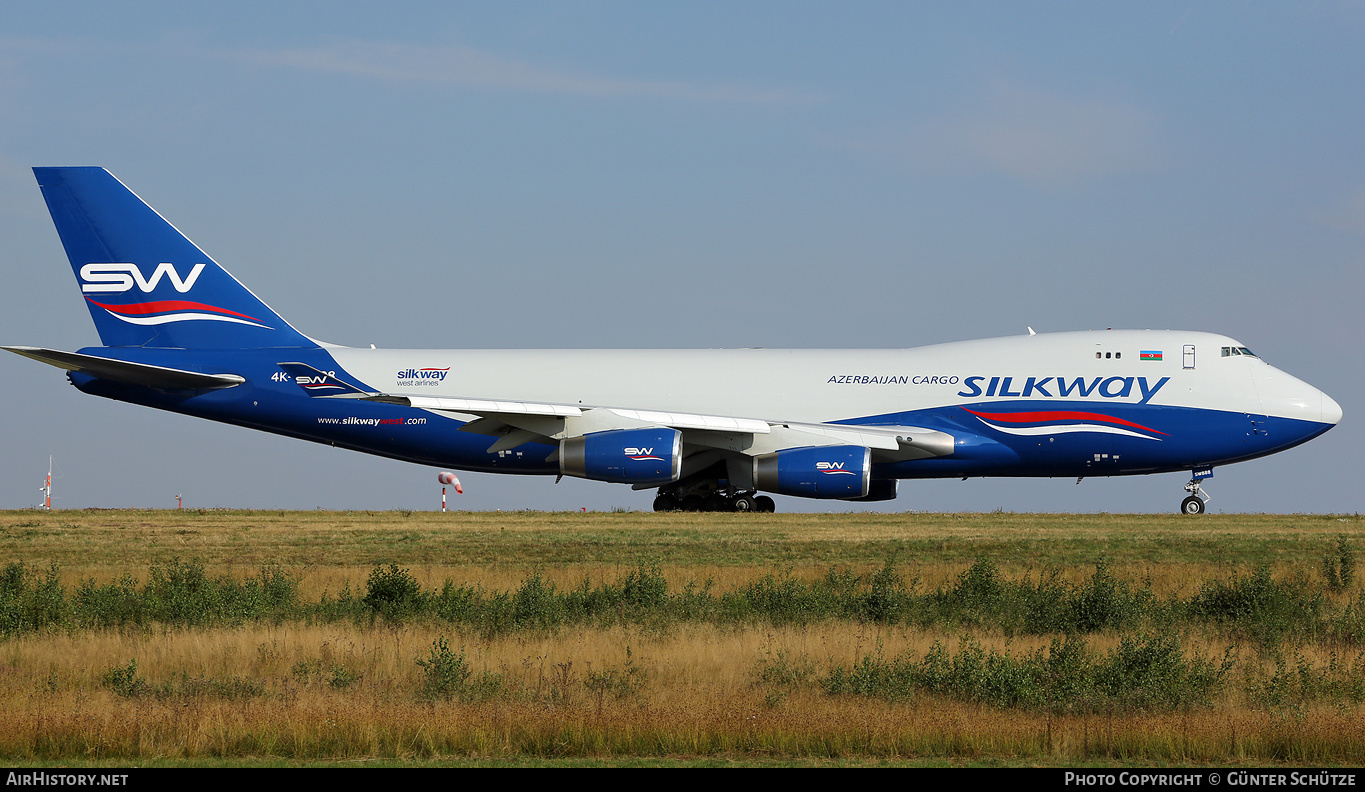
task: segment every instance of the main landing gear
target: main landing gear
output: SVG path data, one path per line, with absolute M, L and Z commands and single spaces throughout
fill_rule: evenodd
M 735 491 L 729 492 L 718 490 L 707 495 L 691 493 L 680 496 L 671 492 L 661 492 L 654 500 L 653 507 L 656 512 L 684 511 L 691 512 L 750 512 L 771 513 L 775 512 L 775 503 L 772 498 L 765 495 L 757 495 L 751 491 Z
M 756 489 L 735 487 L 723 474 L 723 466 L 718 466 L 660 488 L 653 504 L 655 512 L 679 511 L 696 512 L 750 512 L 771 513 L 775 511 L 775 502 L 771 497 L 757 494 Z
M 1180 509 L 1182 514 L 1191 515 L 1196 515 L 1204 513 L 1206 503 L 1211 497 L 1203 491 L 1201 481 L 1212 476 L 1212 469 L 1193 470 L 1192 479 L 1185 485 L 1184 489 L 1191 494 L 1182 501 Z
M 695 512 L 750 512 L 771 513 L 775 511 L 775 504 L 772 498 L 758 493 L 750 482 L 733 482 L 724 463 L 718 463 L 659 488 L 653 507 L 656 512 L 680 511 Z

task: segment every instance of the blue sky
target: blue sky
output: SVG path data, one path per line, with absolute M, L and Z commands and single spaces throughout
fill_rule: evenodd
M 1210 485 L 1212 511 L 1359 511 L 1362 381 L 1358 359 L 1365 275 L 1365 9 L 1358 3 L 646 3 L 328 4 L 40 3 L 8 9 L 0 26 L 0 342 L 75 349 L 97 341 L 29 168 L 37 164 L 106 166 L 305 333 L 336 343 L 393 347 L 899 347 L 1037 331 L 1115 327 L 1196 329 L 1227 333 L 1343 404 L 1344 424 L 1314 442 L 1276 457 L 1221 469 Z M 0 458 L 0 508 L 32 505 L 50 453 L 55 455 L 60 506 L 169 506 L 180 491 L 190 506 L 430 508 L 440 503 L 435 471 L 82 396 L 54 370 L 11 355 L 0 358 L 0 401 L 7 415 Z M 1106 480 L 906 482 L 891 510 L 1171 511 L 1180 500 L 1181 475 Z M 648 508 L 649 496 L 608 484 L 466 475 L 464 508 Z M 785 499 L 780 509 L 850 508 Z

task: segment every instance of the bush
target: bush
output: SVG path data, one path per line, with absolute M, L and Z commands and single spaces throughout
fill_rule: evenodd
M 407 569 L 401 569 L 391 563 L 387 570 L 377 565 L 370 574 L 367 583 L 367 592 L 362 601 L 374 612 L 386 618 L 395 620 L 410 616 L 422 609 L 424 599 L 420 586 Z
M 118 695 L 125 698 L 134 698 L 142 696 L 148 692 L 149 688 L 145 680 L 138 676 L 136 659 L 132 659 L 126 665 L 112 667 L 106 671 L 101 680 L 104 687 L 108 688 Z
M 1077 593 L 1071 601 L 1071 628 L 1079 632 L 1088 633 L 1106 629 L 1116 629 L 1134 621 L 1151 600 L 1150 591 L 1133 592 L 1126 583 L 1117 579 L 1110 571 L 1106 562 L 1102 559 L 1096 566 L 1095 574 Z
M 57 566 L 53 564 L 41 578 L 37 570 L 21 561 L 8 564 L 0 574 L 0 635 L 8 635 L 63 624 L 71 617 L 69 605 L 59 579 Z
M 1324 554 L 1323 563 L 1323 572 L 1330 589 L 1338 590 L 1350 587 L 1353 581 L 1355 564 L 1354 553 L 1345 535 L 1340 535 L 1333 546 Z
M 472 672 L 467 664 L 462 650 L 458 655 L 449 648 L 446 639 L 442 636 L 434 641 L 426 660 L 419 659 L 415 662 L 423 669 L 424 678 L 420 693 L 424 698 L 450 700 L 462 691 Z
M 1319 626 L 1318 619 L 1323 603 L 1322 592 L 1310 592 L 1304 580 L 1277 582 L 1272 576 L 1268 565 L 1263 565 L 1252 575 L 1224 581 L 1205 583 L 1197 595 L 1188 603 L 1188 611 L 1194 618 L 1217 622 L 1236 632 L 1255 638 L 1268 646 L 1274 646 L 1287 635 L 1312 633 Z
M 1005 589 L 1001 581 L 998 567 L 994 562 L 987 559 L 979 559 L 967 570 L 959 575 L 957 585 L 950 593 L 951 599 L 963 606 L 987 611 L 995 609 L 1000 603 Z
M 910 593 L 902 577 L 896 572 L 893 561 L 888 560 L 881 569 L 870 576 L 868 592 L 860 596 L 849 594 L 854 603 L 853 613 L 860 618 L 877 623 L 896 623 L 907 608 Z M 832 569 L 826 579 L 827 584 L 836 584 L 834 572 Z
M 513 620 L 517 626 L 543 628 L 559 624 L 562 620 L 564 601 L 556 596 L 554 584 L 544 580 L 542 573 L 538 570 L 525 580 L 513 598 Z
M 828 694 L 854 694 L 894 701 L 907 699 L 920 692 L 1003 708 L 1095 710 L 1112 708 L 1169 710 L 1194 704 L 1207 704 L 1213 692 L 1219 688 L 1232 665 L 1230 653 L 1219 667 L 1202 658 L 1187 659 L 1174 638 L 1166 637 L 1126 638 L 1102 660 L 1094 657 L 1081 638 L 1054 639 L 1047 651 L 1041 649 L 1019 656 L 983 649 L 975 640 L 965 638 L 954 656 L 938 641 L 919 659 L 908 653 L 887 661 L 879 654 L 862 656 L 852 667 L 836 666 L 820 682 Z
M 438 638 L 433 643 L 426 660 L 418 659 L 416 664 L 423 669 L 423 681 L 419 693 L 420 697 L 429 700 L 439 700 L 482 701 L 502 694 L 506 687 L 502 675 L 486 671 L 475 678 L 466 660 L 462 649 L 458 654 L 451 649 L 443 636 Z
M 1208 703 L 1211 694 L 1221 683 L 1225 674 L 1232 667 L 1231 650 L 1218 668 L 1202 658 L 1187 659 L 1175 638 L 1169 634 L 1137 637 L 1126 636 L 1096 669 L 1096 685 L 1106 696 L 1131 708 L 1144 709 L 1175 709 L 1185 706 Z

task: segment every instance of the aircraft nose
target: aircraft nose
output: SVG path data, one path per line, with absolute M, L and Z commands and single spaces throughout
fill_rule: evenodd
M 1321 403 L 1321 420 L 1325 423 L 1329 423 L 1334 425 L 1339 423 L 1343 415 L 1342 409 L 1338 403 L 1325 393 L 1319 391 Z
M 1266 415 L 1310 422 L 1321 426 L 1320 432 L 1338 423 L 1342 417 L 1342 409 L 1338 403 L 1319 389 L 1282 371 L 1267 365 L 1257 367 L 1252 375 L 1262 406 Z

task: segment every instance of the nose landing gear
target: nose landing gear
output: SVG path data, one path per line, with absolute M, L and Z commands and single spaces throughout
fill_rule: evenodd
M 1192 470 L 1192 479 L 1184 486 L 1185 490 L 1191 494 L 1182 501 L 1180 509 L 1182 514 L 1197 515 L 1205 512 L 1205 504 L 1212 498 L 1203 490 L 1201 482 L 1205 479 L 1212 477 L 1213 473 L 1211 468 Z

